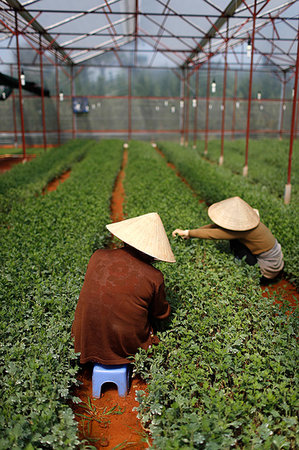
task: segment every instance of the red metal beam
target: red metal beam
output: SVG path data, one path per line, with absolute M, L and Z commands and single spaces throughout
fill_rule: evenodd
M 39 52 L 40 58 L 40 70 L 41 90 L 41 99 L 42 113 L 42 117 L 43 137 L 43 141 L 44 149 L 46 152 L 47 147 L 46 134 L 46 127 L 45 114 L 44 95 L 44 89 L 43 70 L 43 56 L 41 40 L 41 35 L 40 38 L 40 48 Z
M 226 97 L 226 93 L 227 71 L 227 56 L 229 36 L 229 21 L 227 18 L 227 25 L 226 36 L 225 43 L 226 41 L 225 52 L 225 59 L 224 74 L 223 87 L 222 108 L 222 112 L 221 143 L 221 154 L 219 160 L 219 165 L 222 165 L 224 160 L 224 139 L 225 121 L 225 117 Z
M 57 54 L 56 56 L 55 64 L 55 68 L 56 88 L 56 99 L 57 119 L 57 127 L 58 143 L 59 147 L 61 144 L 61 136 L 60 117 L 60 95 L 59 80 L 58 61 Z
M 175 34 L 168 29 L 163 25 L 158 22 L 152 18 L 149 14 L 145 14 L 146 18 L 157 26 L 161 28 L 161 30 L 165 31 L 173 38 L 174 38 L 180 42 L 185 46 L 191 50 L 192 50 L 192 46 L 179 36 L 177 35 L 179 34 Z M 154 38 L 154 37 L 148 33 L 146 31 L 147 36 L 152 38 L 153 40 Z M 145 31 L 141 29 L 141 31 L 142 31 L 144 32 Z M 165 45 L 163 46 L 167 48 Z M 159 40 L 159 35 L 158 38 Z
M 190 102 L 189 104 L 190 96 L 190 81 L 188 75 L 188 71 L 185 78 L 185 80 L 187 87 L 186 93 L 186 97 L 184 100 L 184 108 L 186 117 L 185 124 L 185 146 L 188 146 L 189 138 L 189 118 Z
M 155 48 L 155 52 L 153 55 L 149 64 L 150 68 L 152 65 L 154 60 L 157 53 L 157 49 L 159 44 L 162 37 L 165 24 L 168 17 L 168 14 L 165 14 L 169 4 L 170 0 L 167 0 L 167 3 L 164 8 L 163 13 L 164 18 L 163 19 L 162 23 L 159 28 L 158 33 L 157 32 L 158 39 L 154 47 Z
M 196 104 L 194 110 L 194 121 L 193 140 L 193 148 L 196 148 L 197 136 L 197 128 L 198 110 L 198 106 L 199 88 L 199 67 L 197 71 L 196 70 L 195 89 L 195 96 Z
M 132 78 L 131 69 L 132 71 L 131 66 L 128 70 L 128 131 L 127 129 L 128 137 L 128 141 L 132 140 L 131 139 L 132 129 L 132 83 L 131 76 Z
M 75 114 L 73 111 L 73 99 L 75 94 L 74 87 L 74 83 L 73 66 L 71 66 L 70 70 L 71 74 L 70 72 L 71 93 L 71 105 L 70 105 L 72 116 L 72 138 L 75 139 L 76 137 L 76 119 Z
M 167 54 L 165 56 L 170 60 L 176 64 L 177 66 L 177 61 L 176 61 Z M 149 45 L 153 47 L 152 43 L 149 43 L 146 39 L 142 38 L 139 38 L 148 44 Z M 183 59 L 180 54 L 173 53 L 179 58 Z M 148 34 L 143 29 L 139 27 L 139 29 L 141 29 L 143 33 Z M 164 45 L 166 44 L 160 43 L 160 45 L 163 45 L 161 46 L 168 48 Z M 156 42 L 156 39 L 150 38 L 155 42 Z
M 253 24 L 251 43 L 252 48 L 251 49 L 250 75 L 249 84 L 248 103 L 247 118 L 246 137 L 245 160 L 245 164 L 243 170 L 243 175 L 247 177 L 248 171 L 248 158 L 249 142 L 250 124 L 251 104 L 252 90 L 253 68 L 254 48 L 255 40 L 254 42 L 255 37 L 256 15 L 257 0 L 254 0 Z
M 41 11 L 34 17 L 32 17 L 32 18 L 21 31 L 21 33 L 24 33 L 27 28 L 41 15 Z
M 180 88 L 180 101 L 179 108 L 180 128 L 180 135 L 181 133 L 180 144 L 182 145 L 184 144 L 184 140 L 185 120 L 185 76 L 184 69 L 182 69 L 182 74 Z M 181 102 L 183 102 L 183 107 L 181 107 Z
M 210 89 L 210 57 L 208 60 L 207 85 L 206 90 L 206 114 L 205 133 L 205 145 L 204 154 L 206 155 L 208 151 L 208 143 L 209 123 L 209 109 Z M 209 38 L 209 53 L 211 50 L 211 42 Z
M 107 5 L 107 1 L 105 0 L 105 3 L 102 4 L 89 9 L 89 10 L 82 11 L 74 10 L 75 9 L 69 10 L 59 10 L 60 14 L 66 13 L 75 14 L 75 15 L 62 20 L 51 25 L 47 27 L 46 28 L 47 31 L 62 25 L 66 23 L 69 23 L 88 14 L 106 14 L 104 10 L 105 6 L 108 6 L 108 10 L 109 8 L 111 14 L 121 14 L 117 11 L 113 12 L 111 9 L 111 5 L 120 2 L 120 0 L 110 0 Z M 51 10 L 47 9 L 47 12 L 57 14 L 57 10 Z M 103 11 L 98 11 L 102 9 Z M 31 12 L 33 11 L 35 10 L 31 10 Z
M 18 19 L 18 14 L 16 10 L 15 13 L 15 31 L 17 47 L 17 57 L 18 69 L 19 91 L 19 99 L 20 109 L 21 125 L 22 137 L 22 141 L 23 159 L 25 160 L 26 156 L 26 152 L 25 133 L 24 121 L 23 104 L 23 97 L 22 93 L 21 74 L 20 58 L 19 45 L 19 40 Z
M 280 140 L 282 139 L 282 135 L 284 116 L 285 97 L 286 83 L 286 72 L 283 72 L 284 76 L 284 78 L 282 81 L 281 101 L 280 110 L 280 121 L 279 138 Z
M 135 0 L 135 22 L 134 39 L 135 43 L 134 54 L 134 64 L 136 67 L 137 63 L 137 48 L 138 42 L 137 38 L 138 32 L 138 12 L 139 14 L 138 0 Z
M 14 35 L 16 34 L 5 22 L 0 19 L 0 23 L 6 28 Z
M 119 48 L 117 41 L 115 38 L 115 37 L 117 34 L 113 24 L 110 19 L 109 15 L 106 12 L 105 8 L 103 8 L 103 10 L 105 13 L 106 18 L 108 22 L 110 25 L 110 29 L 108 29 L 109 32 L 114 43 L 115 49 L 114 47 L 113 51 L 117 59 L 120 66 L 122 66 L 122 63 L 118 54 L 117 51 Z M 105 0 L 106 3 L 109 10 L 109 5 L 107 4 L 107 0 Z M 111 7 L 110 10 L 111 12 Z
M 232 125 L 232 140 L 234 140 L 235 128 L 236 110 L 237 92 L 237 73 L 235 70 L 234 77 L 234 90 L 233 107 Z
M 287 184 L 285 188 L 285 192 L 284 201 L 287 205 L 290 201 L 291 197 L 291 176 L 292 160 L 293 146 L 295 131 L 295 125 L 296 109 L 298 89 L 298 83 L 299 61 L 299 30 L 297 33 L 297 55 L 295 75 L 294 86 L 294 93 L 292 111 L 291 127 L 290 134 L 289 157 L 288 163 Z
M 19 146 L 18 145 L 18 141 L 17 128 L 16 111 L 16 107 L 15 94 L 13 89 L 12 94 L 12 101 L 13 113 L 13 117 L 14 131 L 15 147 Z M 13 78 L 13 69 L 11 65 L 10 67 L 10 73 Z

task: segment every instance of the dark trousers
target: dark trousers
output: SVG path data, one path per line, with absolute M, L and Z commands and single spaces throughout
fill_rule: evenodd
M 254 265 L 257 264 L 257 259 L 255 255 L 253 255 L 249 249 L 237 239 L 233 239 L 235 240 L 230 240 L 230 247 L 232 252 L 236 258 L 241 259 L 245 257 L 245 262 L 250 265 Z

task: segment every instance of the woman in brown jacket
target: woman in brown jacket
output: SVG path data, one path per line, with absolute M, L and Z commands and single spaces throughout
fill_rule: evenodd
M 172 234 L 174 236 L 178 235 L 185 239 L 195 237 L 205 239 L 222 239 L 229 240 L 231 248 L 236 257 L 240 259 L 244 257 L 246 262 L 251 265 L 258 263 L 263 277 L 261 281 L 264 282 L 275 278 L 281 273 L 284 266 L 283 256 L 280 245 L 270 231 L 260 220 L 258 211 L 254 209 L 239 197 L 233 197 L 211 205 L 208 210 L 208 215 L 214 223 L 192 230 L 187 230 L 175 229 Z
M 99 249 L 91 256 L 75 313 L 72 329 L 72 335 L 75 341 L 75 351 L 80 353 L 80 362 L 85 363 L 89 361 L 106 365 L 126 364 L 130 362 L 129 357 L 134 356 L 139 347 L 146 349 L 150 347 L 155 341 L 152 324 L 153 319 L 163 319 L 168 317 L 170 313 L 170 306 L 166 300 L 163 274 L 151 265 L 156 259 L 168 262 L 176 262 L 161 220 L 157 213 L 151 213 L 138 217 L 107 225 L 108 230 L 124 242 L 125 246 L 118 249 Z

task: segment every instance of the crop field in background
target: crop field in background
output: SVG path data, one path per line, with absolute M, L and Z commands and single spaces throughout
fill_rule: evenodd
M 289 154 L 289 140 L 267 139 L 251 140 L 249 146 L 248 166 L 249 164 L 248 180 L 254 183 L 258 183 L 262 189 L 268 188 L 271 193 L 280 198 L 283 198 L 285 185 L 287 181 Z M 242 175 L 243 168 L 245 163 L 245 139 L 238 139 L 240 140 L 225 141 L 224 146 L 224 167 L 229 169 L 234 173 Z M 299 183 L 298 179 L 299 169 L 299 142 L 298 140 L 293 143 L 292 173 L 291 179 L 292 187 L 292 197 L 293 203 L 299 201 L 299 196 L 298 187 Z M 209 160 L 218 163 L 220 154 L 221 144 L 220 140 L 211 140 L 208 144 L 208 153 L 204 155 L 204 148 L 205 144 L 200 140 L 197 144 L 197 150 L 200 155 L 205 156 Z
M 155 449 L 214 449 L 239 448 L 296 449 L 298 376 L 297 372 L 298 350 L 298 315 L 279 295 L 264 297 L 260 288 L 258 268 L 235 262 L 226 241 L 183 240 L 170 237 L 174 228 L 196 228 L 208 222 L 207 205 L 233 195 L 238 195 L 258 209 L 262 219 L 282 245 L 287 278 L 299 287 L 298 246 L 298 180 L 293 177 L 291 205 L 284 205 L 282 198 L 287 168 L 287 143 L 267 140 L 267 159 L 262 141 L 250 141 L 249 177 L 241 176 L 243 164 L 243 140 L 226 143 L 223 167 L 213 163 L 218 160 L 219 142 L 210 140 L 207 159 L 202 157 L 203 142 L 195 149 L 168 142 L 156 142 L 164 157 L 147 142 L 130 141 L 124 181 L 125 198 L 124 211 L 127 218 L 150 212 L 159 212 L 177 260 L 176 264 L 156 263 L 163 273 L 172 314 L 166 322 L 156 325 L 160 344 L 147 352 L 140 350 L 135 357 L 134 369 L 147 383 L 147 393 L 138 390 L 138 414 L 145 429 L 149 429 Z M 44 152 L 32 151 L 40 156 L 27 163 L 18 165 L 0 177 L 1 227 L 1 337 L 0 358 L 2 411 L 0 417 L 0 449 L 71 449 L 85 446 L 77 438 L 77 428 L 70 402 L 78 401 L 72 394 L 78 370 L 78 356 L 74 352 L 70 332 L 75 309 L 89 259 L 94 250 L 108 245 L 109 235 L 104 226 L 110 222 L 110 200 L 123 158 L 123 142 L 118 140 L 76 140 Z M 43 191 L 48 182 L 70 169 L 72 174 L 56 191 L 44 196 Z M 172 164 L 189 185 L 184 184 L 167 162 Z M 293 172 L 298 167 L 295 143 Z

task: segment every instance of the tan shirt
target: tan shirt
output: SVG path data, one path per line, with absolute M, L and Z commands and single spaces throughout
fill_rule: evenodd
M 271 232 L 264 224 L 260 222 L 258 226 L 253 229 L 246 231 L 233 231 L 222 228 L 215 224 L 210 224 L 194 230 L 189 230 L 189 237 L 195 237 L 204 239 L 223 240 L 228 240 L 237 239 L 247 247 L 253 254 L 258 255 L 269 250 L 273 248 L 275 244 L 275 239 Z

